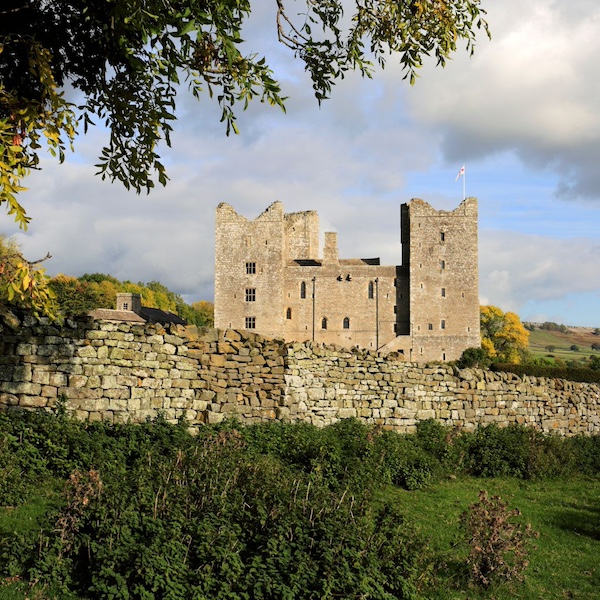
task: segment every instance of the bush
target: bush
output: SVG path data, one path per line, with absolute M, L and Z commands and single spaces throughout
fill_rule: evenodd
M 478 347 L 474 347 L 472 348 L 468 348 L 464 350 L 460 358 L 456 363 L 459 368 L 480 368 L 485 369 L 490 365 L 491 361 L 487 352 L 484 348 Z
M 471 578 L 475 584 L 488 587 L 492 584 L 515 580 L 520 581 L 524 579 L 524 572 L 528 565 L 527 541 L 538 536 L 538 532 L 533 532 L 529 524 L 524 526 L 514 519 L 521 515 L 518 509 L 509 510 L 507 505 L 498 495 L 488 499 L 487 491 L 479 491 L 479 499 L 462 515 L 461 522 L 469 549 L 467 562 Z
M 600 383 L 600 372 L 590 369 L 578 367 L 574 368 L 567 368 L 564 362 L 560 358 L 556 358 L 554 367 L 543 366 L 529 363 L 517 364 L 497 363 L 490 366 L 491 370 L 502 372 L 508 372 L 513 373 L 521 377 L 526 376 L 531 376 L 558 379 L 564 379 L 569 381 L 593 383 Z
M 464 434 L 464 446 L 465 454 L 464 467 L 467 473 L 479 477 L 502 477 L 509 476 L 524 479 L 539 479 L 559 476 L 570 472 L 574 467 L 576 459 L 565 439 L 553 436 L 547 436 L 529 427 L 521 425 L 512 425 L 503 428 L 492 424 L 478 429 L 473 434 Z
M 134 462 L 122 477 L 102 477 L 101 472 L 75 473 L 66 486 L 64 506 L 44 533 L 29 564 L 31 575 L 44 581 L 61 582 L 66 589 L 90 598 L 220 598 L 325 598 L 330 597 L 413 598 L 424 544 L 394 507 L 373 508 L 368 495 L 332 491 L 327 479 L 315 472 L 302 474 L 285 466 L 272 456 L 256 456 L 238 431 L 234 429 L 206 434 L 201 443 L 167 456 L 152 452 Z
M 372 465 L 371 470 L 382 483 L 396 485 L 411 490 L 422 488 L 434 481 L 435 474 L 439 472 L 439 462 L 416 443 L 414 436 L 405 436 L 392 431 L 384 431 L 376 438 L 372 452 Z

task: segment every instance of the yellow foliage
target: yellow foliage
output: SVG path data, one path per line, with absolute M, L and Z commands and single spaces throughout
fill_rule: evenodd
M 529 339 L 529 332 L 525 329 L 516 313 L 512 312 L 503 313 L 500 308 L 493 306 L 481 306 L 480 311 L 480 319 L 482 343 L 482 347 L 486 349 L 490 357 L 497 357 L 501 362 L 520 363 L 528 347 Z

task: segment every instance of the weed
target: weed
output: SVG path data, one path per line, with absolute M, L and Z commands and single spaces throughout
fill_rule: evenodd
M 528 523 L 525 527 L 515 519 L 522 513 L 517 509 L 509 510 L 507 504 L 498 496 L 488 497 L 487 491 L 481 490 L 479 494 L 479 501 L 471 505 L 462 516 L 461 521 L 469 548 L 469 553 L 467 561 L 472 581 L 476 584 L 487 587 L 494 583 L 501 583 L 509 581 L 521 581 L 528 564 L 528 554 L 527 543 L 530 538 L 539 537 Z

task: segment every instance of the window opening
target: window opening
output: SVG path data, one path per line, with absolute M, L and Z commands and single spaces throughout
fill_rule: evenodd
M 300 298 L 305 299 L 306 297 L 306 284 L 303 280 L 300 285 Z
M 343 321 L 343 328 L 345 329 L 349 329 L 350 327 L 350 319 L 347 317 L 345 317 Z
M 246 262 L 246 274 L 256 274 L 256 262 Z
M 328 324 L 326 316 L 325 318 L 324 316 L 322 320 L 321 327 L 324 330 L 328 329 L 327 328 L 327 324 Z
M 247 288 L 245 291 L 245 296 L 246 302 L 255 302 L 256 300 L 256 289 L 254 288 Z
M 245 328 L 248 329 L 255 329 L 256 327 L 256 317 L 252 316 L 248 317 L 245 317 Z

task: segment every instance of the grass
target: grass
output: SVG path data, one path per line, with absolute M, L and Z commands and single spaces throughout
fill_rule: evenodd
M 499 600 L 519 598 L 524 599 L 568 599 L 591 600 L 599 597 L 600 577 L 600 479 L 578 478 L 538 482 L 525 482 L 514 479 L 486 479 L 460 478 L 441 483 L 424 490 L 412 491 L 388 488 L 385 493 L 385 501 L 399 502 L 409 518 L 427 538 L 437 568 L 424 595 L 427 599 L 466 599 L 493 598 Z M 461 576 L 455 561 L 460 554 L 460 537 L 459 520 L 461 513 L 476 501 L 479 489 L 486 489 L 490 495 L 500 495 L 511 507 L 521 509 L 523 522 L 529 523 L 541 534 L 530 553 L 530 562 L 524 582 L 482 591 L 469 587 Z
M 559 358 L 565 361 L 580 361 L 588 358 L 592 355 L 600 356 L 600 351 L 591 350 L 591 343 L 600 343 L 600 336 L 594 335 L 591 329 L 577 328 L 575 329 L 570 329 L 566 332 L 552 331 L 537 329 L 530 332 L 529 345 L 529 349 L 534 357 L 554 358 Z M 579 347 L 579 351 L 574 351 L 570 349 L 573 344 Z M 552 352 L 547 351 L 547 347 L 555 347 Z

